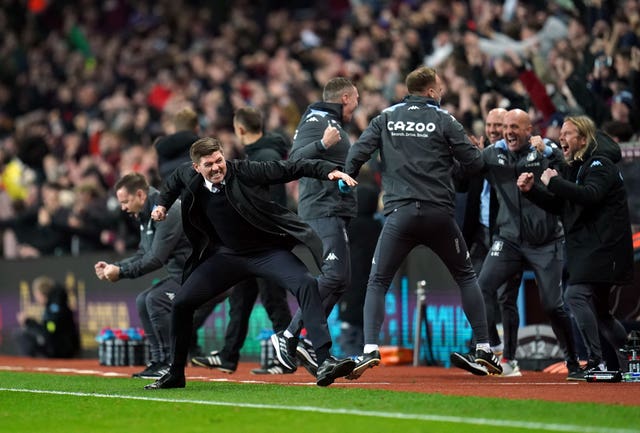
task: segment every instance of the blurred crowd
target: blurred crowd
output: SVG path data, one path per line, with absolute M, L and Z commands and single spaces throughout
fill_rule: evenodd
M 332 77 L 345 76 L 357 84 L 361 102 L 348 129 L 354 140 L 376 114 L 405 95 L 404 76 L 422 63 L 436 68 L 448 87 L 442 106 L 462 122 L 470 135 L 481 136 L 486 112 L 493 107 L 521 108 L 529 112 L 538 132 L 556 140 L 564 115 L 587 114 L 619 142 L 636 141 L 640 131 L 640 0 L 589 0 L 524 1 L 512 0 L 428 1 L 408 0 L 282 0 L 254 1 L 106 0 L 3 0 L 0 12 L 0 194 L 0 227 L 3 257 L 10 258 L 135 248 L 138 227 L 121 213 L 111 187 L 119 177 L 133 171 L 144 173 L 153 186 L 161 181 L 155 144 L 159 138 L 175 132 L 174 115 L 187 106 L 198 114 L 198 135 L 219 137 L 225 145 L 227 158 L 244 157 L 232 129 L 233 110 L 250 104 L 265 113 L 265 129 L 291 137 L 306 105 L 321 98 L 321 88 Z

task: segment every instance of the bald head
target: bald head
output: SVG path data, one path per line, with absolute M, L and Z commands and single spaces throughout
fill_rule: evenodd
M 485 134 L 491 144 L 492 144 L 503 138 L 503 120 L 507 110 L 503 108 L 494 108 L 488 112 L 485 121 Z
M 517 151 L 529 145 L 529 138 L 531 134 L 532 128 L 531 122 L 528 114 L 524 111 L 520 109 L 513 109 L 505 113 L 503 119 L 503 132 L 504 138 L 510 151 Z

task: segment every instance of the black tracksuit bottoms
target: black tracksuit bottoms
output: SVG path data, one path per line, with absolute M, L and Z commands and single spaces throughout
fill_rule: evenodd
M 482 295 L 469 256 L 466 244 L 452 214 L 441 208 L 422 202 L 413 202 L 393 210 L 387 217 L 377 243 L 367 288 L 364 309 L 364 344 L 378 344 L 379 335 L 385 312 L 385 296 L 397 270 L 404 259 L 415 246 L 424 245 L 428 247 L 442 260 L 461 290 L 462 306 L 478 343 L 488 343 L 487 323 Z
M 326 317 L 330 314 L 335 305 L 350 285 L 351 279 L 351 264 L 350 251 L 347 230 L 348 219 L 341 217 L 324 217 L 307 220 L 307 224 L 311 227 L 322 241 L 323 247 L 323 261 L 320 275 L 318 279 L 318 287 Z M 300 308 L 294 315 L 288 330 L 294 335 L 298 335 L 305 325 Z

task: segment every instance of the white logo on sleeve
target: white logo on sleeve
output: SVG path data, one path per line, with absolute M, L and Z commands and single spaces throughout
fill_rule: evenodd
M 325 260 L 330 261 L 334 261 L 339 260 L 339 259 L 335 253 L 332 252 L 328 254 Z

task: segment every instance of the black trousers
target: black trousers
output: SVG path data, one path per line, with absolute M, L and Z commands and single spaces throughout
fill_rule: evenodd
M 483 290 L 483 296 L 485 303 L 490 303 L 490 307 L 486 307 L 490 346 L 497 346 L 501 343 L 501 339 L 498 333 L 497 327 L 497 323 L 501 322 L 504 324 L 502 317 L 502 310 L 507 311 L 507 316 L 512 317 L 514 310 L 517 315 L 517 300 L 519 289 L 522 279 L 522 271 L 510 279 L 498 289 L 496 294 L 492 293 L 487 294 Z M 469 248 L 470 256 L 475 272 L 479 276 L 484 263 L 492 244 L 490 231 L 488 227 L 479 224 L 478 229 Z M 472 335 L 472 343 L 470 349 L 475 352 L 475 342 Z
M 554 240 L 544 245 L 532 245 L 525 243 L 517 243 L 496 237 L 479 276 L 479 282 L 486 300 L 496 296 L 498 288 L 520 273 L 526 268 L 533 270 L 543 310 L 549 317 L 552 328 L 564 353 L 566 360 L 574 361 L 578 358 L 569 315 L 565 309 L 562 297 L 562 288 L 561 281 L 564 249 L 563 240 Z M 519 314 L 514 305 L 512 309 L 505 308 L 506 304 L 501 303 L 504 335 L 504 358 L 514 360 L 516 354 L 519 323 Z M 487 301 L 485 305 L 487 309 L 487 315 L 491 315 L 492 302 Z M 512 296 L 517 300 L 517 288 L 512 286 L 511 290 L 515 292 Z
M 136 308 L 142 325 L 150 345 L 150 353 L 151 361 L 155 362 L 170 363 L 171 359 L 170 333 L 171 327 L 171 313 L 172 301 L 176 294 L 180 288 L 180 284 L 171 278 L 166 278 L 141 292 L 136 298 Z
M 589 359 L 597 363 L 603 360 L 603 353 L 600 338 L 600 332 L 616 353 L 621 368 L 626 367 L 626 357 L 619 352 L 619 348 L 625 345 L 627 338 L 625 327 L 611 314 L 609 299 L 612 285 L 608 283 L 583 283 L 581 284 L 569 284 L 566 290 L 565 299 L 575 319 L 588 352 Z
M 301 309 L 304 322 L 315 349 L 321 348 L 325 349 L 315 353 L 328 353 L 328 349 L 332 344 L 316 281 L 301 260 L 288 249 L 270 249 L 258 253 L 250 254 L 239 254 L 229 250 L 220 250 L 203 261 L 189 276 L 174 299 L 172 314 L 173 362 L 171 369 L 172 374 L 182 375 L 186 364 L 194 312 L 198 307 L 241 281 L 253 276 L 269 279 L 286 288 L 296 297 Z M 318 359 L 319 364 L 325 359 Z
M 172 350 L 171 345 L 171 315 L 173 300 L 180 289 L 180 284 L 171 278 L 167 277 L 140 293 L 136 298 L 136 308 L 142 325 L 150 345 L 150 355 L 151 361 L 167 364 L 171 363 Z M 230 290 L 213 298 L 198 308 L 194 314 L 194 324 L 190 344 L 190 350 L 197 346 L 197 329 L 202 326 L 217 304 L 223 301 L 229 295 Z
M 287 300 L 286 288 L 265 279 L 249 278 L 235 285 L 229 299 L 229 321 L 226 329 L 224 346 L 220 354 L 225 359 L 237 363 L 240 357 L 239 353 L 246 339 L 249 321 L 253 308 L 259 294 L 263 305 L 272 323 L 275 332 L 284 331 L 291 321 L 292 317 Z
M 488 343 L 487 323 L 482 295 L 470 260 L 465 242 L 453 216 L 440 208 L 435 208 L 426 203 L 416 202 L 398 208 L 388 215 L 377 243 L 368 284 L 364 308 L 364 344 L 378 344 L 379 335 L 385 313 L 385 297 L 393 278 L 401 263 L 412 249 L 418 245 L 426 245 L 442 260 L 461 290 L 462 307 L 471 325 L 472 331 L 479 343 Z
M 335 305 L 349 287 L 351 280 L 351 261 L 348 237 L 346 229 L 348 219 L 340 217 L 326 217 L 311 219 L 306 221 L 322 241 L 323 247 L 323 261 L 320 275 L 318 279 L 318 287 L 326 317 L 330 314 Z M 300 309 L 295 313 L 288 330 L 294 335 L 298 335 L 305 325 L 302 316 Z

